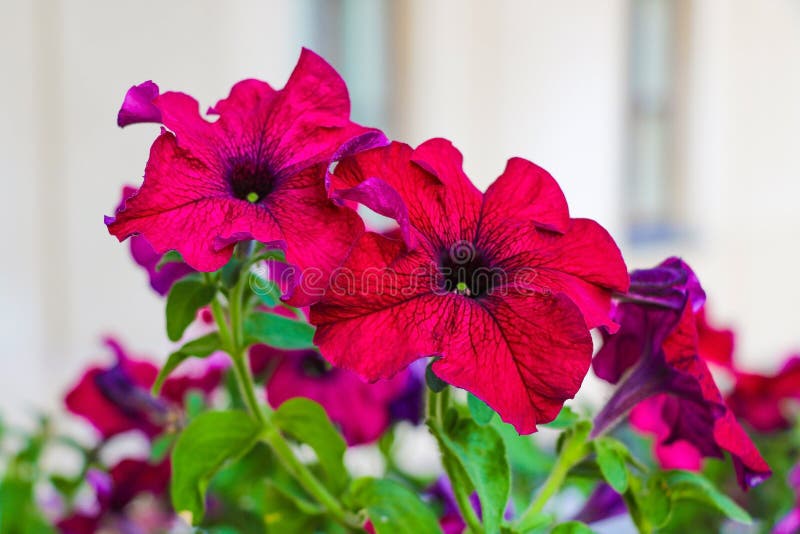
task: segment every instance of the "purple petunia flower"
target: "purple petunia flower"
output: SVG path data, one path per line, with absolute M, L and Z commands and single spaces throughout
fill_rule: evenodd
M 631 289 L 619 299 L 613 318 L 621 325 L 617 334 L 604 334 L 604 344 L 593 361 L 595 374 L 615 384 L 628 374 L 596 419 L 594 433 L 600 433 L 636 406 L 635 420 L 649 420 L 656 434 L 658 448 L 681 442 L 687 444 L 701 457 L 723 457 L 723 451 L 730 452 L 740 485 L 746 489 L 764 481 L 771 473 L 769 467 L 725 403 L 699 350 L 698 335 L 698 316 L 704 304 L 705 295 L 693 271 L 679 258 L 670 258 L 654 269 L 635 271 L 631 274 Z

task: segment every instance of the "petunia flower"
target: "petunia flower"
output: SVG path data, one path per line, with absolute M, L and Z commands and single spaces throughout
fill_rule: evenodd
M 668 467 L 699 467 L 697 458 L 722 457 L 725 450 L 731 455 L 740 485 L 745 489 L 758 484 L 772 474 L 769 467 L 725 403 L 699 350 L 698 335 L 698 316 L 703 306 L 705 296 L 692 270 L 679 258 L 670 258 L 654 269 L 634 271 L 631 275 L 631 290 L 621 298 L 613 317 L 621 326 L 615 335 L 605 333 L 603 346 L 595 357 L 593 365 L 597 375 L 615 384 L 627 373 L 623 381 L 596 419 L 594 433 L 600 433 L 633 408 L 632 423 L 656 435 L 657 454 Z
M 159 266 L 164 254 L 156 252 L 144 236 L 136 235 L 129 239 L 131 256 L 135 262 L 147 272 L 152 289 L 160 295 L 166 295 L 174 282 L 196 271 L 184 262 L 169 262 Z M 123 189 L 122 198 L 117 208 L 119 211 L 124 205 L 126 199 L 132 196 L 137 192 L 136 188 L 126 185 Z
M 152 464 L 145 460 L 124 459 L 110 469 L 108 473 L 94 469 L 87 474 L 87 480 L 94 491 L 97 505 L 91 510 L 78 510 L 58 522 L 57 526 L 62 534 L 90 534 L 102 529 L 109 529 L 114 532 L 124 532 L 133 534 L 168 531 L 175 518 L 164 498 L 170 479 L 170 461 L 165 460 L 158 464 Z M 133 501 L 146 495 L 157 499 L 147 504 L 149 509 L 145 515 L 129 508 Z
M 121 240 L 136 235 L 143 235 L 158 254 L 177 249 L 187 264 L 200 271 L 216 271 L 228 261 L 237 242 L 252 239 L 286 250 L 287 261 L 298 267 L 304 278 L 297 302 L 308 300 L 325 285 L 327 273 L 339 263 L 364 228 L 360 218 L 349 208 L 337 206 L 329 200 L 324 178 L 331 162 L 344 155 L 387 143 L 381 132 L 357 125 L 349 120 L 350 106 L 346 86 L 335 70 L 317 55 L 305 48 L 284 89 L 276 90 L 263 81 L 248 79 L 235 84 L 229 96 L 208 111 L 218 118 L 212 122 L 200 115 L 197 101 L 186 94 L 174 92 L 158 93 L 158 87 L 150 82 L 131 88 L 120 111 L 120 125 L 136 122 L 159 122 L 166 127 L 152 145 L 143 183 L 137 193 L 127 198 L 123 207 L 106 220 L 109 232 Z
M 504 173 L 482 195 L 462 171 L 462 155 L 445 139 L 433 139 L 414 149 L 399 142 L 342 160 L 329 179 L 335 197 L 356 201 L 399 222 L 400 240 L 370 232 L 364 234 L 332 281 L 332 286 L 311 311 L 311 322 L 317 326 L 315 341 L 324 357 L 335 366 L 351 370 L 371 381 L 390 377 L 421 357 L 438 356 L 432 370 L 444 381 L 474 393 L 523 433 L 535 432 L 537 424 L 554 419 L 565 400 L 574 396 L 588 369 L 593 349 L 588 329 L 602 325 L 614 327 L 609 315 L 611 291 L 625 291 L 629 281 L 619 250 L 607 232 L 592 220 L 570 218 L 565 198 L 553 178 L 540 167 L 520 158 L 510 159 Z
M 115 353 L 116 361 L 112 366 L 98 366 L 89 368 L 77 383 L 66 395 L 65 404 L 69 411 L 84 418 L 95 427 L 104 439 L 132 430 L 139 430 L 151 437 L 155 436 L 179 423 L 183 413 L 182 408 L 185 394 L 190 390 L 197 390 L 209 395 L 219 384 L 222 376 L 222 369 L 210 364 L 199 374 L 175 374 L 166 380 L 159 397 L 151 396 L 150 389 L 158 373 L 158 367 L 149 361 L 129 357 L 119 343 L 111 338 L 104 342 Z
M 775 374 L 770 376 L 759 374 L 738 372 L 735 377 L 735 385 L 733 390 L 726 399 L 729 406 L 738 417 L 748 423 L 755 429 L 761 432 L 773 432 L 787 429 L 791 427 L 792 422 L 787 416 L 787 403 L 800 400 L 800 355 L 795 355 L 788 359 L 781 369 Z
M 420 372 L 409 370 L 399 374 L 391 379 L 370 384 L 363 381 L 355 374 L 342 369 L 330 368 L 315 349 L 287 351 L 256 344 L 250 351 L 251 366 L 255 375 L 267 374 L 266 387 L 269 404 L 276 408 L 288 399 L 296 397 L 306 397 L 322 405 L 333 422 L 339 426 L 348 444 L 357 445 L 376 441 L 393 422 L 405 420 L 418 424 L 422 416 L 423 378 Z

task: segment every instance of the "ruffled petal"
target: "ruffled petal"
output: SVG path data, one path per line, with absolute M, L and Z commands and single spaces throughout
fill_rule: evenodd
M 619 249 L 606 230 L 594 221 L 587 219 L 573 219 L 567 232 L 562 234 L 532 229 L 521 233 L 514 242 L 506 236 L 501 228 L 482 226 L 477 247 L 488 250 L 500 259 L 497 265 L 504 270 L 510 283 L 519 287 L 525 287 L 548 292 L 562 292 L 568 295 L 582 311 L 588 328 L 603 326 L 613 333 L 617 327 L 610 317 L 612 291 L 622 292 L 627 290 L 629 281 L 626 267 Z
M 131 87 L 126 94 L 122 105 L 118 113 L 117 124 L 121 127 L 137 123 L 160 123 L 162 120 L 161 112 L 158 107 L 154 104 L 154 100 L 159 96 L 159 89 L 157 85 L 151 81 L 147 81 Z
M 440 236 L 449 233 L 449 222 L 443 197 L 442 184 L 438 179 L 410 161 L 414 150 L 406 144 L 394 142 L 389 146 L 362 152 L 353 157 L 343 159 L 330 177 L 330 188 L 333 196 L 358 202 L 381 214 L 396 220 L 407 244 L 416 245 L 415 232 L 424 239 L 439 243 Z
M 449 220 L 446 239 L 450 244 L 460 241 L 474 242 L 476 236 L 483 198 L 481 193 L 472 183 L 463 170 L 463 156 L 452 144 L 448 139 L 434 138 L 423 143 L 415 149 L 410 160 L 438 179 L 444 186 L 444 208 Z
M 513 158 L 508 161 L 505 171 L 487 190 L 484 197 L 481 224 L 491 227 L 505 227 L 510 230 L 516 225 L 534 225 L 539 228 L 565 234 L 569 227 L 570 220 L 567 202 L 561 189 L 554 179 L 546 170 L 522 158 Z

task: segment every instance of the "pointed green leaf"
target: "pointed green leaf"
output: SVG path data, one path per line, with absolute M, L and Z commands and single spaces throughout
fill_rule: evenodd
M 172 372 L 185 360 L 191 357 L 195 357 L 204 358 L 221 349 L 221 341 L 218 332 L 213 332 L 206 335 L 188 342 L 179 349 L 171 354 L 160 370 L 158 375 L 152 387 L 152 391 L 153 395 L 158 395 L 165 381 Z
M 510 472 L 504 442 L 496 430 L 490 426 L 481 426 L 471 419 L 460 419 L 447 431 L 431 426 L 431 428 L 441 444 L 445 467 L 448 465 L 448 456 L 455 459 L 469 478 L 480 499 L 484 525 L 487 532 L 495 532 L 499 530 L 508 500 L 510 491 Z
M 185 330 L 194 320 L 199 309 L 211 302 L 215 295 L 216 291 L 214 287 L 207 285 L 201 280 L 195 277 L 188 277 L 174 283 L 169 292 L 166 304 L 166 326 L 168 338 L 172 341 L 179 341 Z
M 190 516 L 194 525 L 202 520 L 205 508 L 205 493 L 211 478 L 227 461 L 237 458 L 247 453 L 259 439 L 260 427 L 247 413 L 240 411 L 205 412 L 195 418 L 179 436 L 172 453 L 172 471 L 171 494 L 174 509 L 185 517 Z
M 351 489 L 350 498 L 354 506 L 365 510 L 377 534 L 433 534 L 442 532 L 437 519 L 430 507 L 421 501 L 416 494 L 398 482 L 386 479 L 362 478 L 354 481 Z
M 265 279 L 254 272 L 251 273 L 250 286 L 252 291 L 262 303 L 271 308 L 279 304 L 279 300 L 281 295 L 280 287 L 275 282 Z
M 276 348 L 289 349 L 300 349 L 313 347 L 314 327 L 305 322 L 295 320 L 274 314 L 261 312 L 256 312 L 247 317 L 244 324 L 245 336 L 250 343 L 262 343 Z
M 567 521 L 569 522 L 562 523 L 556 526 L 551 532 L 551 534 L 594 534 L 593 530 L 585 524 L 578 521 Z
M 571 407 L 567 406 L 563 406 L 557 417 L 549 423 L 544 424 L 539 426 L 556 429 L 563 429 L 571 426 L 577 422 L 580 418 L 580 415 L 573 411 Z
M 468 393 L 467 400 L 468 407 L 473 418 L 479 425 L 486 425 L 491 421 L 495 413 L 493 409 L 480 399 L 476 397 L 471 393 Z
M 439 393 L 443 391 L 449 385 L 444 381 L 438 377 L 432 369 L 432 366 L 435 362 L 437 358 L 432 358 L 428 364 L 426 368 L 425 375 L 426 383 L 429 389 L 435 393 Z
M 347 444 L 333 425 L 323 408 L 315 402 L 303 397 L 296 397 L 286 401 L 272 414 L 272 421 L 276 426 L 300 442 L 309 445 L 315 452 L 321 466 L 325 473 L 328 485 L 334 492 L 342 491 L 347 484 L 348 476 L 343 459 Z
M 628 486 L 628 470 L 624 453 L 619 450 L 613 441 L 600 437 L 592 442 L 597 456 L 596 460 L 602 474 L 605 479 L 614 490 L 621 494 L 627 490 Z
M 166 252 L 161 258 L 157 264 L 155 268 L 157 272 L 161 271 L 164 265 L 171 263 L 179 263 L 184 261 L 180 253 L 174 250 Z
M 668 486 L 673 501 L 685 499 L 693 500 L 708 504 L 714 507 L 730 519 L 745 524 L 752 524 L 752 518 L 747 512 L 713 485 L 713 483 L 700 474 L 687 471 L 676 470 L 663 473 L 662 476 Z

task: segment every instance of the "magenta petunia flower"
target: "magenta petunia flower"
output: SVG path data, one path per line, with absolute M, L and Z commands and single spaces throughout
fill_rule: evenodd
M 121 125 L 150 121 L 162 123 L 166 128 L 152 146 L 142 186 L 107 223 L 110 233 L 121 240 L 134 235 L 143 235 L 158 254 L 176 249 L 190 266 L 201 271 L 216 271 L 228 261 L 236 242 L 252 239 L 286 250 L 287 260 L 303 272 L 302 291 L 295 296 L 299 304 L 312 299 L 328 279 L 325 275 L 340 262 L 364 227 L 359 217 L 349 208 L 337 206 L 329 200 L 325 184 L 325 174 L 333 159 L 387 142 L 381 132 L 359 126 L 349 120 L 350 104 L 345 84 L 335 70 L 313 52 L 304 49 L 297 65 L 283 90 L 276 90 L 260 80 L 245 80 L 234 85 L 228 98 L 220 101 L 208 112 L 219 117 L 212 123 L 200 115 L 197 101 L 186 94 L 171 92 L 160 94 L 152 81 L 130 89 L 118 118 Z
M 628 278 L 620 252 L 608 233 L 592 220 L 570 218 L 564 196 L 553 178 L 544 170 L 521 158 L 510 159 L 505 171 L 483 195 L 462 172 L 462 156 L 447 140 L 433 139 L 414 150 L 400 142 L 342 160 L 329 178 L 334 196 L 361 203 L 399 222 L 401 241 L 371 232 L 364 234 L 332 281 L 331 289 L 311 311 L 311 322 L 317 326 L 315 340 L 323 355 L 336 366 L 354 371 L 370 381 L 390 377 L 420 357 L 438 356 L 432 368 L 442 380 L 473 392 L 522 433 L 535 432 L 537 424 L 553 420 L 565 400 L 575 395 L 590 365 L 592 346 L 589 329 L 601 325 L 614 326 L 608 315 L 611 293 L 627 289 Z
M 174 282 L 196 271 L 184 262 L 170 262 L 158 267 L 164 254 L 156 252 L 144 236 L 136 235 L 129 239 L 131 256 L 135 262 L 147 272 L 151 287 L 160 295 L 166 295 Z M 122 198 L 117 208 L 117 212 L 124 207 L 126 199 L 132 196 L 137 192 L 136 188 L 129 186 L 124 186 Z
M 705 296 L 692 270 L 680 259 L 670 258 L 654 269 L 635 271 L 631 274 L 631 288 L 616 307 L 614 318 L 621 326 L 615 335 L 605 334 L 603 346 L 595 358 L 593 365 L 597 375 L 613 383 L 618 382 L 626 372 L 626 377 L 596 419 L 594 433 L 600 433 L 636 406 L 632 421 L 637 426 L 655 434 L 657 439 L 657 456 L 669 467 L 698 467 L 698 458 L 723 456 L 723 451 L 730 452 L 740 485 L 746 489 L 759 483 L 772 474 L 769 467 L 725 403 L 705 361 L 700 354 L 698 339 L 698 315 L 701 311 Z
M 108 473 L 92 469 L 87 475 L 87 481 L 94 491 L 97 505 L 92 511 L 77 511 L 59 521 L 56 525 L 63 534 L 92 534 L 103 528 L 116 532 L 140 532 L 167 531 L 174 517 L 167 503 L 162 499 L 153 504 L 154 508 L 146 520 L 129 513 L 125 508 L 138 497 L 146 494 L 158 497 L 164 496 L 169 485 L 170 475 L 170 461 L 165 460 L 158 464 L 152 464 L 145 460 L 124 459 L 110 469 Z
M 152 397 L 150 389 L 158 373 L 158 367 L 150 362 L 129 357 L 119 343 L 111 338 L 105 341 L 115 354 L 116 363 L 109 367 L 93 367 L 87 370 L 76 385 L 66 394 L 65 403 L 68 410 L 84 418 L 96 428 L 104 439 L 132 430 L 140 430 L 152 438 L 179 422 L 182 416 L 182 407 L 185 394 L 190 390 L 197 390 L 208 394 L 218 386 L 222 377 L 222 369 L 211 364 L 198 375 L 176 374 L 166 380 L 159 397 Z
M 267 374 L 266 386 L 269 403 L 276 408 L 288 399 L 296 397 L 306 397 L 322 405 L 333 422 L 339 426 L 348 444 L 357 445 L 376 441 L 393 422 L 405 420 L 418 424 L 422 416 L 423 380 L 422 373 L 410 369 L 390 379 L 370 384 L 363 381 L 355 374 L 341 369 L 327 367 L 326 363 L 315 350 L 286 351 L 256 344 L 250 351 L 251 365 L 255 375 Z
M 750 424 L 753 428 L 761 432 L 773 432 L 787 429 L 791 427 L 792 423 L 787 412 L 788 402 L 792 400 L 796 401 L 800 400 L 800 355 L 795 355 L 788 359 L 781 369 L 776 374 L 769 376 L 758 374 L 737 372 L 735 378 L 735 385 L 733 390 L 726 399 L 728 404 L 736 416 Z

